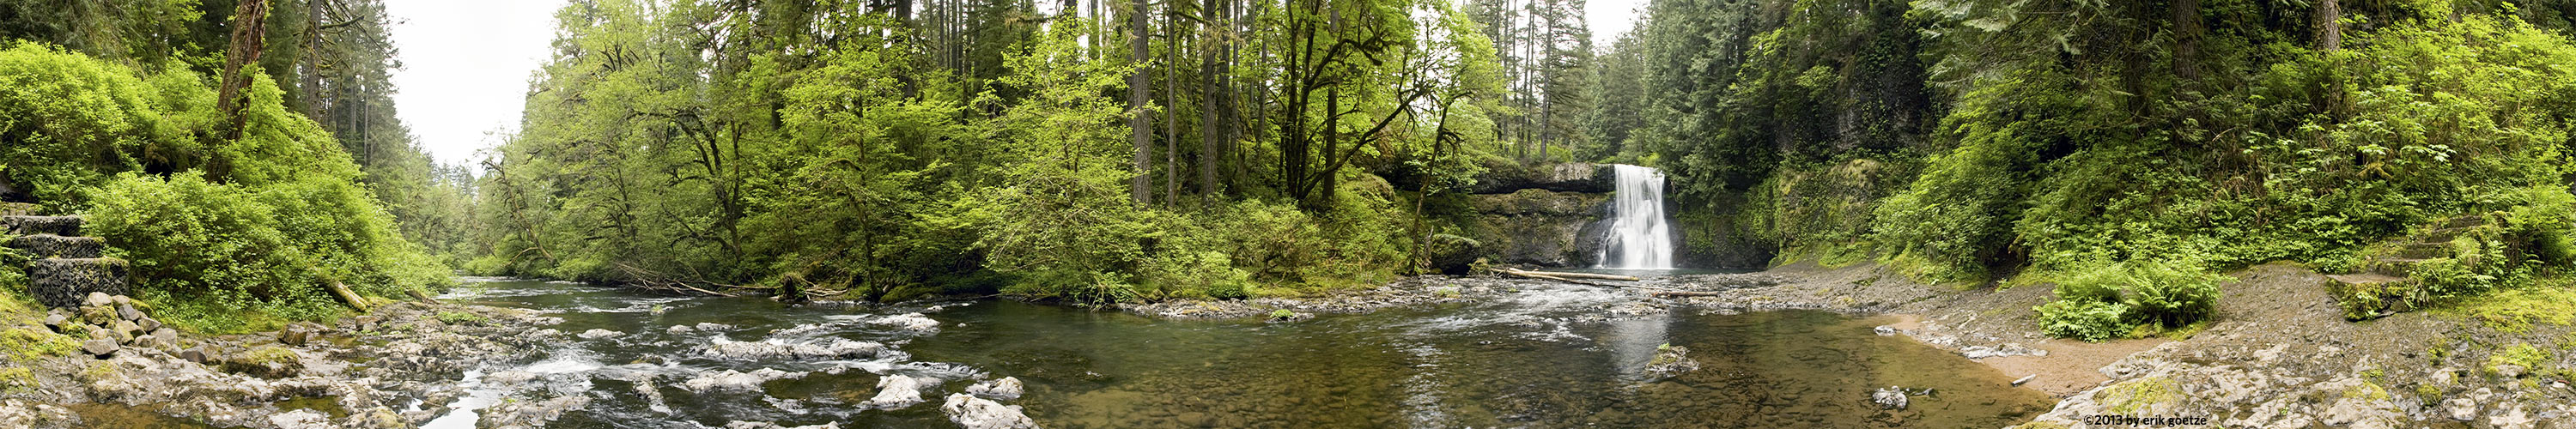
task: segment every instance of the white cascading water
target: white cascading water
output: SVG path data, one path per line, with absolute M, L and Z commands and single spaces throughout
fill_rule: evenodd
M 1614 220 L 1599 263 L 1602 268 L 1631 269 L 1672 269 L 1673 245 L 1663 206 L 1665 176 L 1658 170 L 1648 167 L 1620 164 L 1615 166 Z

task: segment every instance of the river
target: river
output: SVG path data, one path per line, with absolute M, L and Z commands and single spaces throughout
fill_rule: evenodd
M 1133 314 L 995 300 L 874 308 L 785 305 L 759 298 L 680 298 L 568 283 L 483 279 L 445 297 L 452 302 L 528 309 L 565 319 L 556 329 L 573 334 L 598 329 L 623 335 L 576 339 L 527 362 L 498 362 L 467 377 L 512 373 L 535 381 L 480 387 L 432 427 L 472 427 L 475 408 L 502 401 L 587 394 L 591 403 L 556 420 L 550 427 L 722 427 L 731 421 L 767 421 L 789 426 L 838 422 L 844 427 L 955 428 L 939 410 L 939 398 L 983 379 L 1016 377 L 1027 385 L 1025 397 L 1006 401 L 1049 428 L 1308 427 L 1999 427 L 2045 412 L 2053 400 L 2035 391 L 2010 387 L 2006 376 L 1973 361 L 1896 336 L 1875 336 L 1870 328 L 1887 320 L 1804 310 L 1729 314 L 1684 308 L 1622 316 L 1601 309 L 1631 299 L 1618 290 L 1536 283 L 1482 302 L 1319 317 L 1295 322 L 1158 320 Z M 846 340 L 884 343 L 893 351 L 865 359 L 722 359 L 699 351 L 726 340 L 823 345 Z M 888 411 L 861 406 L 887 373 L 941 380 L 922 392 L 928 403 Z M 1661 344 L 1686 346 L 1701 369 L 1655 380 L 1642 371 Z M 692 378 L 775 369 L 756 389 L 694 391 L 685 386 Z M 1870 391 L 1889 385 L 1917 392 L 1907 409 L 1889 412 L 1870 401 Z M 917 312 L 938 323 L 935 332 L 907 329 L 903 314 Z

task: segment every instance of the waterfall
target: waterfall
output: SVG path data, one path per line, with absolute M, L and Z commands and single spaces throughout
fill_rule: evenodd
M 1614 220 L 1598 264 L 1604 268 L 1637 269 L 1672 269 L 1673 244 L 1669 227 L 1664 214 L 1663 202 L 1665 177 L 1660 171 L 1648 167 L 1620 164 L 1615 166 Z

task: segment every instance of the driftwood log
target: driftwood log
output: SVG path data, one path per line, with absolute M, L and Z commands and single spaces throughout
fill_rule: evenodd
M 1694 291 L 1659 291 L 1652 294 L 1657 297 L 1693 297 L 1722 296 L 1722 292 Z
M 334 280 L 329 283 L 328 288 L 331 293 L 346 304 L 362 312 L 370 311 L 369 307 L 364 299 L 349 288 L 341 281 Z
M 1498 268 L 1498 271 L 1511 275 L 1532 278 L 1555 280 L 1576 279 L 1612 280 L 1620 281 L 1640 281 L 1640 278 L 1632 276 L 1588 273 L 1565 272 L 1528 271 L 1506 268 Z

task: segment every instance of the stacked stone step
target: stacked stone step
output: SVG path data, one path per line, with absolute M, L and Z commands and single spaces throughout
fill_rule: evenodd
M 2372 258 L 2364 264 L 2360 273 L 2327 276 L 2331 279 L 2330 290 L 2339 297 L 2368 296 L 2373 291 L 2395 289 L 2410 289 L 2414 280 L 2409 277 L 2417 265 L 2431 259 L 2456 257 L 2458 251 L 2452 244 L 2453 240 L 2487 224 L 2485 217 L 2471 215 L 2455 217 L 2436 223 L 2431 229 L 2397 240 L 2397 251 Z M 2387 296 L 2375 303 L 2344 302 L 2348 307 L 2358 305 L 2370 308 L 2347 308 L 2347 318 L 2364 319 L 2381 317 L 2413 309 L 2409 304 L 2393 296 Z
M 178 333 L 147 314 L 137 302 L 125 296 L 114 296 L 93 292 L 81 298 L 77 307 L 52 309 L 43 323 L 56 331 L 68 335 L 86 335 L 87 339 L 82 342 L 82 350 L 92 355 L 106 357 L 126 348 L 146 348 L 173 351 L 179 346 Z
M 84 219 L 79 216 L 42 216 L 13 214 L 0 217 L 0 228 L 15 236 L 4 244 L 36 259 L 28 264 L 29 291 L 39 302 L 51 307 L 64 308 L 81 306 L 84 297 L 93 292 L 116 296 L 127 295 L 127 262 L 119 259 L 102 257 L 104 243 L 100 238 L 79 236 Z M 11 207 L 12 212 L 25 212 L 25 207 Z

